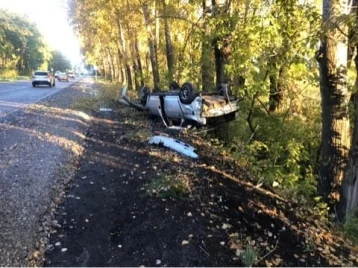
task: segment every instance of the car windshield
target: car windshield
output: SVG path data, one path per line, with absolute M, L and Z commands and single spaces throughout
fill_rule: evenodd
M 46 72 L 35 72 L 35 75 L 40 76 L 46 76 L 49 74 Z

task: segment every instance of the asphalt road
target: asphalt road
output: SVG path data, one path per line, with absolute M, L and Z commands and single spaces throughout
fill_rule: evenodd
M 0 82 L 0 118 L 9 114 L 17 110 L 25 107 L 30 104 L 57 92 L 62 89 L 66 88 L 77 80 L 77 79 L 68 82 L 62 82 L 56 81 L 56 86 L 54 87 L 42 86 L 34 88 L 32 86 L 31 81 L 5 82 Z

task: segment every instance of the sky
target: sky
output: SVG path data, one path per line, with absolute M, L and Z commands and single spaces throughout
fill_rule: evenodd
M 50 47 L 54 50 L 59 50 L 74 64 L 79 64 L 81 60 L 80 49 L 79 43 L 67 17 L 67 13 L 66 0 L 0 0 L 0 8 L 8 10 L 15 13 L 26 15 L 30 21 L 34 22 Z

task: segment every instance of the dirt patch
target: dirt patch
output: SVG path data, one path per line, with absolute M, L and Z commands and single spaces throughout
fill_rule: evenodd
M 121 107 L 111 112 L 96 113 L 86 138 L 85 151 L 73 183 L 56 213 L 56 221 L 59 225 L 53 229 L 45 260 L 44 266 L 240 266 L 249 264 L 263 266 L 304 266 L 357 265 L 358 261 L 355 249 L 338 236 L 331 232 L 330 226 L 326 226 L 315 217 L 297 206 L 277 196 L 269 190 L 255 185 L 248 174 L 229 159 L 217 152 L 204 141 L 181 135 L 179 138 L 195 145 L 199 152 L 199 160 L 195 161 L 166 149 L 147 144 L 148 133 L 159 134 L 164 131 L 162 125 L 149 120 L 144 115 L 127 108 Z M 171 136 L 179 135 L 171 132 Z

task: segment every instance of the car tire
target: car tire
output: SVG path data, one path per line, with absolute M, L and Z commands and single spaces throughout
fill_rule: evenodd
M 140 101 L 143 106 L 145 106 L 147 101 L 147 98 L 150 93 L 150 88 L 145 86 L 141 88 L 140 93 L 141 101 Z
M 34 87 L 35 89 L 36 85 L 35 83 L 34 83 L 32 83 L 32 87 Z
M 179 96 L 180 101 L 184 104 L 189 104 L 197 97 L 197 93 L 195 88 L 191 83 L 187 82 L 183 84 L 180 89 Z

